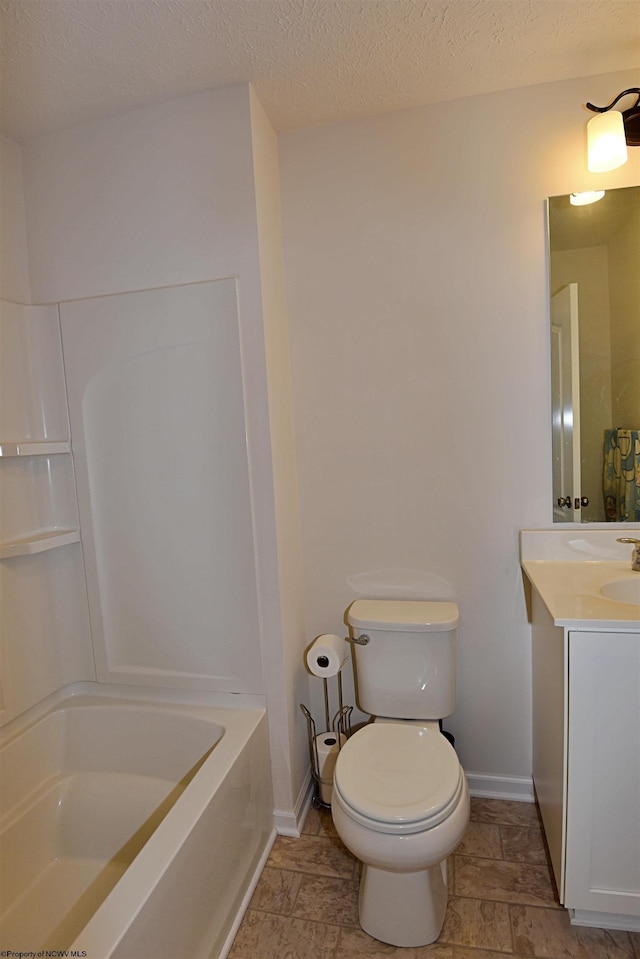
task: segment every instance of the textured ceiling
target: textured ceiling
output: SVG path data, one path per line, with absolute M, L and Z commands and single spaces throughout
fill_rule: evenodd
M 252 82 L 276 129 L 284 130 L 504 89 L 636 67 L 640 64 L 640 0 L 0 0 L 0 129 L 18 141 L 149 104 L 237 82 Z

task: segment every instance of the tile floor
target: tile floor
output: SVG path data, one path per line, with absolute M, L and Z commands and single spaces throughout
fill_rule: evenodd
M 571 927 L 566 911 L 559 906 L 549 869 L 536 806 L 528 803 L 471 799 L 471 821 L 464 839 L 448 862 L 449 900 L 444 927 L 437 944 L 418 948 L 398 948 L 381 943 L 362 932 L 357 922 L 358 865 L 335 834 L 329 811 L 311 809 L 300 839 L 277 838 L 228 959 L 373 959 L 396 956 L 400 959 L 499 959 L 508 955 L 541 959 L 640 959 L 640 934 Z

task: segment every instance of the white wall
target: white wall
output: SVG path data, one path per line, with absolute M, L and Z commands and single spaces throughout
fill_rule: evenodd
M 22 173 L 22 162 L 20 146 L 8 137 L 0 136 L 0 297 L 6 300 L 24 304 L 30 303 L 25 212 Z
M 446 724 L 453 732 L 466 770 L 501 777 L 531 777 L 530 640 L 518 554 L 518 529 L 552 522 L 548 322 L 544 198 L 550 195 L 640 182 L 640 150 L 623 169 L 598 177 L 587 174 L 584 157 L 584 101 L 605 102 L 640 79 L 629 72 L 504 92 L 286 134 L 280 140 L 285 246 L 308 634 L 343 631 L 343 612 L 356 595 L 350 578 L 368 571 L 391 570 L 376 577 L 382 585 L 425 583 L 419 594 L 438 598 L 450 591 L 460 607 L 457 711 Z
M 247 307 L 254 309 L 260 293 L 249 280 L 256 272 L 255 210 L 252 192 L 251 134 L 248 118 L 248 87 L 234 86 L 218 92 L 196 95 L 26 142 L 22 148 L 32 300 L 38 304 L 198 281 L 241 273 L 246 275 L 242 297 L 250 298 Z
M 262 298 L 265 294 L 265 325 L 287 336 L 278 260 L 264 261 L 265 241 L 277 242 L 275 215 L 259 232 L 256 200 L 257 178 L 272 179 L 277 160 L 275 135 L 267 131 L 262 118 L 261 148 L 253 152 L 252 139 L 257 108 L 246 85 L 188 97 L 25 143 L 23 150 L 27 229 L 33 298 L 37 302 L 62 301 L 237 276 L 241 346 L 249 453 L 261 634 L 253 637 L 257 656 L 262 641 L 263 657 L 285 662 L 275 688 L 268 686 L 274 671 L 267 675 L 276 808 L 291 811 L 302 784 L 306 754 L 295 729 L 289 730 L 290 706 L 303 675 L 302 654 L 306 637 L 299 632 L 301 600 L 295 599 L 296 581 L 291 576 L 282 587 L 280 573 L 282 545 L 294 541 L 297 518 L 290 520 L 284 493 L 273 486 L 291 479 L 283 459 L 292 451 L 276 437 L 277 463 L 272 459 L 273 377 L 266 369 Z

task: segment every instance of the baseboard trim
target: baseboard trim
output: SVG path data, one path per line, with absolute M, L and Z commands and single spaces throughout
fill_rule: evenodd
M 501 776 L 471 772 L 465 773 L 471 797 L 497 799 L 526 802 L 535 802 L 533 780 L 528 777 L 519 777 Z M 293 810 L 275 809 L 273 815 L 274 826 L 278 835 L 299 838 L 313 797 L 313 783 L 310 771 L 308 771 L 302 784 Z
M 635 932 L 640 932 L 640 916 L 627 915 L 585 910 L 569 909 L 570 921 L 572 925 Z
M 293 810 L 274 810 L 273 819 L 275 828 L 278 835 L 299 838 L 310 806 L 313 794 L 313 780 L 309 769 L 301 787 Z
M 501 776 L 471 772 L 466 772 L 466 777 L 471 797 L 497 799 L 527 802 L 535 802 L 533 780 L 529 777 L 523 777 Z

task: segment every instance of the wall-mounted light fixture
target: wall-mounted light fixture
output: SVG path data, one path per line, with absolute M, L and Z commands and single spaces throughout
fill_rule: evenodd
M 627 146 L 640 146 L 640 88 L 630 88 L 619 94 L 608 106 L 599 107 L 587 102 L 586 107 L 597 115 L 588 122 L 587 129 L 588 153 L 588 169 L 592 172 L 605 172 L 623 165 L 627 160 Z M 612 110 L 618 101 L 628 95 L 636 95 L 636 102 L 625 111 Z

